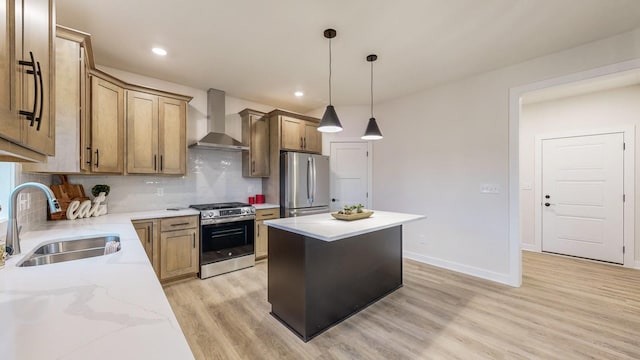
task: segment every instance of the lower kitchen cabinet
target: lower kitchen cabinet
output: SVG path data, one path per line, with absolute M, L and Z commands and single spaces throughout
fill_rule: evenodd
M 164 282 L 197 274 L 199 266 L 199 241 L 198 216 L 182 216 L 178 217 L 132 221 L 138 235 L 159 279 Z
M 152 264 L 157 276 L 160 277 L 159 270 L 160 268 L 159 263 L 160 251 L 154 251 L 154 249 L 159 249 L 158 237 L 158 233 L 156 229 L 158 229 L 158 220 L 144 220 L 142 221 L 132 221 L 133 225 L 149 259 Z
M 264 225 L 264 220 L 275 219 L 279 218 L 279 208 L 274 208 L 272 209 L 264 209 L 256 210 L 255 233 L 255 256 L 256 260 L 262 259 L 268 257 L 268 226 Z

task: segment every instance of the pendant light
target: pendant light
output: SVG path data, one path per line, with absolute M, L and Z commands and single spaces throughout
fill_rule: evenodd
M 366 60 L 371 63 L 371 118 L 369 119 L 367 127 L 365 133 L 360 139 L 367 140 L 378 140 L 383 138 L 382 134 L 373 115 L 373 62 L 377 60 L 377 55 L 371 54 L 366 57 Z
M 331 39 L 337 35 L 336 30 L 332 29 L 326 29 L 324 32 L 324 37 L 329 39 L 329 104 L 327 107 L 319 125 L 317 131 L 331 133 L 342 131 L 343 129 L 334 108 L 332 104 L 331 91 L 331 59 L 332 61 L 331 52 Z

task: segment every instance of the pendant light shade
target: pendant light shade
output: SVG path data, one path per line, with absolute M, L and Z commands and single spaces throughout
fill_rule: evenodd
M 373 62 L 377 60 L 377 55 L 371 54 L 366 57 L 366 60 L 371 63 L 371 116 L 369 120 L 366 128 L 365 133 L 360 139 L 367 140 L 378 140 L 383 138 L 382 134 L 375 119 L 373 115 Z
M 331 91 L 331 79 L 332 71 L 331 66 L 332 62 L 331 45 L 331 39 L 335 37 L 337 34 L 336 30 L 332 29 L 325 29 L 324 34 L 325 38 L 329 39 L 329 103 L 322 118 L 317 130 L 321 132 L 326 132 L 330 133 L 342 131 L 343 129 L 336 112 L 332 104 Z
M 366 140 L 378 140 L 383 138 L 382 134 L 378 126 L 375 118 L 371 117 L 369 120 L 365 133 L 361 138 L 361 139 Z

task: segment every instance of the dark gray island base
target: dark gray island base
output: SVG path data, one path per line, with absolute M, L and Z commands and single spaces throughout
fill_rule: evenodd
M 306 342 L 330 327 L 340 322 L 402 286 L 402 224 L 392 227 L 332 241 L 326 241 L 269 226 L 268 263 L 268 300 L 272 306 L 271 314 L 284 324 Z

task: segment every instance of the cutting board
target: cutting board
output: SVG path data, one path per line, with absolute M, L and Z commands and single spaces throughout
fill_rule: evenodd
M 62 211 L 54 214 L 49 213 L 49 220 L 62 220 L 66 219 L 66 212 L 69 205 L 73 200 L 77 200 L 81 201 L 90 200 L 85 194 L 83 186 L 80 184 L 70 184 L 66 175 L 58 175 L 62 184 L 52 185 L 50 187 L 59 203 Z

